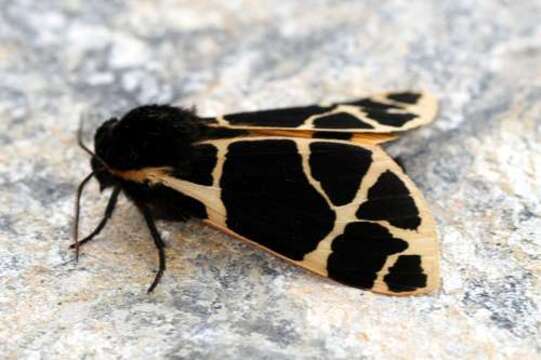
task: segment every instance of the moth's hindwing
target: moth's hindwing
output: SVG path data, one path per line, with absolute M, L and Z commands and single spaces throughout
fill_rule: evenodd
M 437 111 L 437 100 L 432 96 L 423 92 L 394 92 L 380 94 L 352 101 L 334 103 L 249 112 L 244 112 L 225 115 L 209 119 L 215 126 L 219 126 L 238 129 L 260 129 L 305 130 L 331 132 L 378 133 L 387 133 L 405 131 L 428 123 L 432 121 Z
M 208 223 L 233 235 L 254 244 L 313 272 L 352 286 L 392 295 L 405 295 L 426 293 L 437 289 L 439 280 L 439 254 L 435 224 L 425 201 L 417 188 L 396 163 L 377 146 L 353 144 L 345 141 L 279 137 L 249 137 L 207 141 L 198 145 L 198 151 L 208 157 L 195 176 L 185 179 L 163 174 L 153 180 L 178 191 L 200 202 L 206 209 Z

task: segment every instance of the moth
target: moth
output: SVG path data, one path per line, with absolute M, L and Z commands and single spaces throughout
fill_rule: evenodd
M 160 266 L 148 290 L 155 289 L 166 268 L 165 244 L 155 224 L 156 219 L 180 221 L 196 218 L 236 238 L 241 239 L 310 271 L 347 285 L 390 295 L 415 295 L 431 292 L 439 287 L 439 252 L 435 222 L 421 193 L 399 165 L 382 149 L 381 144 L 394 139 L 402 132 L 429 123 L 437 113 L 437 100 L 427 93 L 409 91 L 380 94 L 352 101 L 231 114 L 214 117 L 200 117 L 193 111 L 167 105 L 148 105 L 135 108 L 122 117 L 108 119 L 97 130 L 94 137 L 95 153 L 84 145 L 79 131 L 79 145 L 90 154 L 92 171 L 78 186 L 73 247 L 78 257 L 80 247 L 100 233 L 113 213 L 120 193 L 125 194 L 141 212 L 157 249 Z M 84 185 L 94 176 L 102 189 L 113 188 L 104 215 L 95 230 L 78 241 L 79 204 Z

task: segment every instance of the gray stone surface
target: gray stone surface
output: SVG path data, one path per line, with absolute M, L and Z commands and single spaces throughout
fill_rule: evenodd
M 323 1 L 163 1 L 0 0 L 0 358 L 40 359 L 166 358 L 171 359 L 313 359 L 440 358 L 533 359 L 541 357 L 540 315 L 541 293 L 541 48 L 540 1 Z M 74 135 L 81 114 L 86 114 L 89 133 L 106 117 L 142 103 L 167 102 L 197 107 L 205 115 L 242 110 L 302 104 L 316 101 L 346 99 L 376 91 L 425 87 L 441 99 L 441 112 L 434 125 L 408 134 L 388 148 L 391 153 L 401 155 L 411 176 L 423 191 L 437 219 L 442 247 L 442 290 L 432 297 L 390 298 L 341 286 L 310 275 L 195 222 L 159 224 L 168 244 L 169 269 L 155 294 L 144 293 L 156 266 L 156 254 L 142 219 L 130 203 L 123 199 L 113 220 L 97 241 L 85 247 L 78 265 L 69 249 L 75 186 L 89 170 L 87 155 L 77 148 Z M 106 202 L 94 183 L 85 194 L 82 232 L 88 232 L 100 217 Z

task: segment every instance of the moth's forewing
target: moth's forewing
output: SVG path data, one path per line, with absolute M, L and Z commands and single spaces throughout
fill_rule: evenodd
M 212 178 L 212 182 L 198 183 L 196 179 L 184 179 L 167 174 L 157 174 L 153 180 L 193 198 L 205 205 L 208 215 L 206 221 L 234 236 L 252 243 L 313 272 L 353 286 L 391 295 L 408 295 L 426 293 L 437 289 L 439 282 L 439 253 L 435 223 L 420 192 L 396 163 L 377 146 L 354 144 L 346 141 L 280 137 L 249 137 L 207 141 L 196 146 L 213 147 L 216 151 L 206 151 L 216 157 L 206 163 L 216 164 L 199 178 Z

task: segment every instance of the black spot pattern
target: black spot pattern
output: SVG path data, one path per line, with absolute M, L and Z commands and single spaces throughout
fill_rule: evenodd
M 316 118 L 313 123 L 315 128 L 340 129 L 372 129 L 373 126 L 350 114 L 345 112 L 340 112 Z
M 248 130 L 240 129 L 235 129 L 224 127 L 218 126 L 214 127 L 205 127 L 204 139 L 222 139 L 238 137 L 245 136 L 249 134 Z
M 408 92 L 401 92 L 403 93 L 398 93 L 388 94 L 387 98 L 395 101 L 404 103 L 409 104 L 416 104 L 421 96 L 422 95 L 418 93 Z
M 193 160 L 189 169 L 185 167 L 181 167 L 181 171 L 173 172 L 173 176 L 195 183 L 208 186 L 212 185 L 213 181 L 212 174 L 217 162 L 217 150 L 215 146 L 208 144 L 195 145 L 193 149 Z
M 353 145 L 328 142 L 315 142 L 310 144 L 310 153 L 309 162 L 312 174 L 315 179 L 320 182 L 323 189 L 334 205 L 340 206 L 348 203 L 352 201 L 358 190 L 361 182 L 371 163 L 371 152 Z
M 331 110 L 331 107 L 324 107 L 313 105 L 314 106 L 297 107 L 269 110 L 231 114 L 224 116 L 224 119 L 232 125 L 240 125 L 264 127 L 298 127 L 304 124 L 304 123 L 310 116 L 327 112 Z
M 328 139 L 350 140 L 352 138 L 353 134 L 350 132 L 346 132 L 326 131 L 317 131 L 313 133 L 312 138 L 327 139 Z
M 329 277 L 345 284 L 362 288 L 372 288 L 377 277 L 377 273 L 381 270 L 385 263 L 387 256 L 404 251 L 408 247 L 408 243 L 404 240 L 393 237 L 391 233 L 384 227 L 378 224 L 366 222 L 355 222 L 347 225 L 343 234 L 339 235 L 332 243 L 332 252 L 328 259 L 327 268 Z
M 305 254 L 314 250 L 318 244 L 332 229 L 336 216 L 325 200 L 310 184 L 303 171 L 301 157 L 294 142 L 290 140 L 262 140 L 258 141 L 240 141 L 230 144 L 225 160 L 220 185 L 222 189 L 222 197 L 227 213 L 226 223 L 229 229 L 272 250 L 293 260 L 302 260 Z
M 365 98 L 360 100 L 343 103 L 346 105 L 360 106 L 367 109 L 382 110 L 396 109 L 399 110 L 403 109 L 403 107 L 395 105 L 382 103 L 369 99 Z
M 419 288 L 427 287 L 427 275 L 423 273 L 423 270 L 421 266 L 421 257 L 418 255 L 400 255 L 393 266 L 389 268 L 389 273 L 383 277 L 390 291 L 399 292 L 413 291 Z
M 417 229 L 421 222 L 416 205 L 407 188 L 400 178 L 389 170 L 381 174 L 377 181 L 368 191 L 368 199 L 362 203 L 356 213 L 356 215 L 359 219 L 378 220 L 386 220 L 391 224 L 400 228 L 413 230 Z
M 363 109 L 367 117 L 376 121 L 381 124 L 389 126 L 397 127 L 401 127 L 406 123 L 418 117 L 418 115 L 411 113 L 391 113 L 383 110 L 373 109 Z

